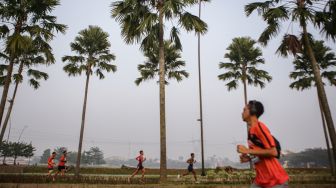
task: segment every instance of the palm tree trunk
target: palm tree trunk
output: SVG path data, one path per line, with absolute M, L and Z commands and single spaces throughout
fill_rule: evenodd
M 329 161 L 330 169 L 331 169 L 331 173 L 332 175 L 336 175 L 335 172 L 336 172 L 335 169 L 335 164 L 333 158 L 333 154 L 332 156 L 329 140 L 329 138 L 326 126 L 324 114 L 322 109 L 320 97 L 318 95 L 319 103 L 320 110 L 322 122 L 324 134 L 326 142 L 327 149 Z
M 10 105 L 8 110 L 7 111 L 6 117 L 4 122 L 2 128 L 0 135 L 0 144 L 3 140 L 3 139 L 8 123 L 12 110 L 13 106 L 14 106 L 14 102 L 16 95 L 18 87 L 18 86 L 20 82 L 16 82 L 15 88 L 13 94 L 12 99 L 10 101 Z M 21 75 L 23 70 L 23 65 L 25 64 L 21 63 L 18 71 L 18 74 Z
M 307 27 L 305 23 L 303 24 L 302 24 L 304 39 L 305 47 L 307 50 L 313 70 L 315 80 L 317 89 L 318 91 L 318 95 L 320 96 L 321 104 L 325 117 L 332 146 L 333 154 L 334 156 L 336 156 L 336 135 L 335 129 L 330 109 L 328 102 L 327 97 L 322 80 L 319 68 L 313 51 L 308 37 Z M 334 157 L 334 161 L 336 164 L 336 157 Z
M 244 65 L 243 70 L 243 79 L 244 93 L 244 103 L 246 106 L 248 102 L 246 101 L 248 100 L 247 97 L 247 90 L 246 75 L 246 68 Z
M 0 104 L 0 126 L 1 128 L 1 124 L 4 113 L 7 98 L 10 85 L 11 81 L 12 74 L 13 70 L 14 62 L 14 58 L 11 58 L 9 65 L 7 69 L 7 74 L 4 83 L 3 89 L 2 96 Z
M 202 89 L 201 70 L 201 38 L 200 33 L 197 34 L 198 40 L 198 67 L 199 85 L 199 96 L 200 114 L 200 120 L 199 118 L 200 123 L 201 141 L 201 155 L 202 169 L 201 176 L 206 176 L 205 170 L 204 153 L 204 141 L 203 122 L 203 108 L 202 93 Z M 199 17 L 201 20 L 201 0 L 199 0 Z
M 81 159 L 82 147 L 84 131 L 85 119 L 86 112 L 87 98 L 88 92 L 89 80 L 90 76 L 89 72 L 87 72 L 86 77 L 85 93 L 83 105 L 82 116 L 81 124 L 80 135 L 78 150 L 77 159 L 76 163 L 75 176 L 78 177 L 80 172 L 80 165 Z
M 243 79 L 244 95 L 244 102 L 245 106 L 246 106 L 248 102 L 246 101 L 248 100 L 247 97 L 247 90 L 246 75 L 246 68 L 243 64 Z M 250 168 L 252 171 L 253 169 L 253 165 L 252 161 L 249 162 Z M 249 133 L 249 126 L 251 125 L 247 124 L 247 137 Z
M 167 180 L 167 169 L 166 138 L 166 130 L 165 109 L 165 72 L 164 51 L 164 38 L 163 21 L 164 13 L 163 15 L 163 10 L 164 0 L 160 0 L 159 3 L 160 8 L 159 13 L 159 28 L 160 26 L 159 33 L 159 71 L 160 103 L 160 182 L 164 184 Z

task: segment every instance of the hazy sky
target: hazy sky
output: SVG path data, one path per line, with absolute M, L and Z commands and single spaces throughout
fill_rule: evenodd
M 140 149 L 144 150 L 148 158 L 159 158 L 159 88 L 155 81 L 146 82 L 138 87 L 133 82 L 139 76 L 137 65 L 145 60 L 137 45 L 126 45 L 121 38 L 119 24 L 110 17 L 110 5 L 113 0 L 61 0 L 61 5 L 54 11 L 59 23 L 67 24 L 69 28 L 64 36 L 59 34 L 51 44 L 57 60 L 56 64 L 42 69 L 48 72 L 50 77 L 48 81 L 41 83 L 40 89 L 35 91 L 25 81 L 19 89 L 12 117 L 12 128 L 10 140 L 17 140 L 22 129 L 26 126 L 21 139 L 37 147 L 36 155 L 41 155 L 44 149 L 64 146 L 71 150 L 77 150 L 84 93 L 85 77 L 69 77 L 63 71 L 62 55 L 72 55 L 69 45 L 80 31 L 91 25 L 97 25 L 110 34 L 111 50 L 117 57 L 115 63 L 119 70 L 114 74 L 108 74 L 104 80 L 92 79 L 89 88 L 87 114 L 83 149 L 98 145 L 105 153 L 105 157 L 118 156 L 127 158 L 135 156 Z M 246 126 L 241 119 L 243 104 L 243 89 L 241 85 L 237 90 L 228 92 L 224 83 L 216 77 L 224 71 L 218 69 L 219 61 L 227 61 L 223 57 L 227 47 L 234 37 L 248 36 L 257 39 L 265 26 L 261 19 L 255 15 L 247 18 L 243 12 L 244 5 L 255 0 L 226 1 L 214 0 L 210 3 L 202 6 L 202 17 L 209 27 L 207 34 L 202 37 L 202 60 L 204 116 L 205 155 L 225 157 L 238 161 L 235 147 L 237 143 L 246 144 Z M 284 150 L 297 151 L 312 147 L 325 147 L 315 88 L 302 92 L 290 89 L 289 72 L 293 70 L 292 59 L 284 59 L 274 53 L 280 41 L 279 37 L 270 42 L 268 48 L 262 48 L 266 64 L 259 67 L 268 71 L 273 77 L 273 81 L 264 89 L 248 87 L 248 98 L 263 101 L 266 111 L 260 120 L 267 124 L 272 132 L 280 141 Z M 167 122 L 167 153 L 169 158 L 176 158 L 180 156 L 188 156 L 190 152 L 196 152 L 196 158 L 200 157 L 200 149 L 199 138 L 200 132 L 198 119 L 199 115 L 197 61 L 197 39 L 194 33 L 182 32 L 183 58 L 186 62 L 186 70 L 191 74 L 188 79 L 180 83 L 173 82 L 166 88 Z M 334 119 L 336 119 L 336 88 L 326 87 L 329 102 Z M 328 42 L 329 46 L 335 50 L 335 43 Z M 285 33 L 289 24 L 284 24 L 282 29 Z M 293 33 L 299 34 L 294 26 Z M 315 30 L 315 36 L 319 37 Z

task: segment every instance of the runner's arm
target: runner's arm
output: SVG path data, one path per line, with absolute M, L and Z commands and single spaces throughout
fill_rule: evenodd
M 257 149 L 259 150 L 254 149 L 250 149 L 242 145 L 238 145 L 237 148 L 237 152 L 240 153 L 245 154 L 249 154 L 262 157 L 277 157 L 277 151 L 275 147 L 272 147 L 268 149 Z

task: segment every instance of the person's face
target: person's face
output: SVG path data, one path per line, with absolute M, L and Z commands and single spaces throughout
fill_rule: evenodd
M 141 153 L 140 151 L 140 155 L 143 155 L 144 154 L 143 150 Z
M 55 158 L 56 154 L 54 154 L 56 153 L 52 154 L 52 157 Z
M 248 105 L 247 105 L 243 108 L 242 117 L 243 121 L 248 122 L 250 118 L 251 114 L 250 116 L 250 111 Z
M 194 158 L 194 155 L 191 155 L 191 158 Z

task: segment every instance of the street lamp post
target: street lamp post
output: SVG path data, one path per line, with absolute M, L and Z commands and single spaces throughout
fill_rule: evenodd
M 202 171 L 201 175 L 203 176 L 207 175 L 205 174 L 204 163 L 204 148 L 203 131 L 203 118 L 202 101 L 202 92 L 201 75 L 201 66 L 200 49 L 200 33 L 198 33 L 198 67 L 199 85 L 199 95 L 200 113 L 200 117 L 199 122 L 200 120 L 201 142 L 202 167 Z M 201 18 L 201 0 L 199 0 L 199 18 Z

